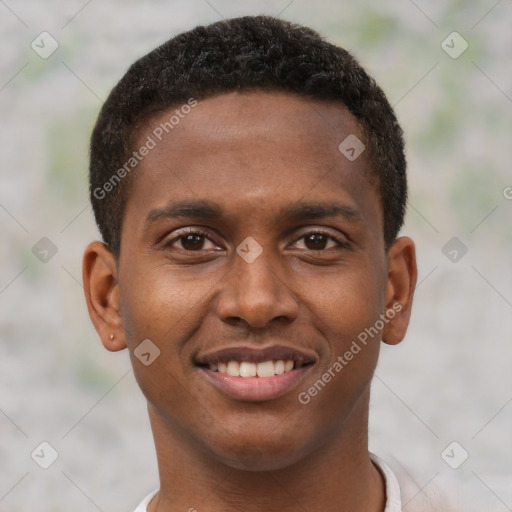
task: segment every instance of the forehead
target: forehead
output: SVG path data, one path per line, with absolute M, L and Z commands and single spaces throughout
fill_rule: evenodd
M 240 209 L 243 205 L 269 213 L 281 211 L 288 205 L 304 199 L 317 200 L 322 199 L 343 201 L 350 207 L 363 211 L 363 215 L 380 215 L 380 211 L 368 212 L 371 208 L 379 210 L 376 189 L 370 182 L 369 162 L 364 151 L 356 160 L 350 160 L 338 148 L 349 136 L 364 141 L 362 131 L 357 121 L 341 103 L 313 100 L 287 93 L 253 92 L 223 94 L 198 101 L 193 108 L 178 105 L 152 118 L 138 133 L 137 148 L 151 139 L 155 144 L 135 170 L 136 178 L 127 206 L 135 202 L 139 213 L 157 207 L 163 207 L 174 199 L 211 199 L 214 203 Z
M 155 139 L 160 149 L 171 149 L 176 152 L 188 149 L 183 145 L 195 145 L 195 153 L 188 155 L 191 159 L 199 153 L 207 153 L 221 146 L 226 149 L 239 148 L 241 143 L 245 143 L 244 149 L 258 148 L 262 145 L 269 149 L 286 144 L 289 150 L 293 146 L 298 154 L 314 152 L 316 158 L 327 161 L 331 156 L 339 157 L 338 146 L 349 135 L 354 135 L 363 140 L 362 130 L 356 119 L 342 103 L 315 100 L 285 92 L 250 91 L 241 93 L 235 92 L 218 95 L 198 101 L 196 107 L 191 108 L 186 104 L 176 106 L 154 117 L 140 132 L 139 141 L 149 135 Z M 279 138 L 274 137 L 279 131 Z

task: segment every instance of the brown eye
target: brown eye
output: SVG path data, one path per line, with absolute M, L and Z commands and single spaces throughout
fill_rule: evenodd
M 182 245 L 183 249 L 188 250 L 193 250 L 202 249 L 205 241 L 203 235 L 193 234 L 182 236 L 177 240 L 180 240 Z
M 214 249 L 217 247 L 208 237 L 206 233 L 194 230 L 177 236 L 165 243 L 164 248 L 174 248 L 176 249 L 194 252 L 198 252 L 205 249 L 210 249 L 204 246 L 208 241 Z
M 348 248 L 348 244 L 347 242 L 337 238 L 332 235 L 328 233 L 314 231 L 306 234 L 299 238 L 296 242 L 297 243 L 302 240 L 306 249 L 313 251 L 322 251 L 330 249 L 335 247 L 342 248 Z M 331 244 L 329 247 L 328 245 L 331 240 Z
M 328 237 L 326 235 L 318 233 L 312 233 L 304 237 L 306 247 L 311 250 L 320 250 L 325 249 L 327 242 Z

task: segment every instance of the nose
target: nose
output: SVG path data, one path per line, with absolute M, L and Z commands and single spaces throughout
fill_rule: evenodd
M 231 266 L 223 280 L 222 292 L 217 304 L 217 313 L 220 319 L 227 322 L 244 322 L 254 328 L 263 328 L 276 319 L 287 322 L 291 322 L 297 317 L 298 307 L 298 302 L 284 277 L 280 267 L 266 250 L 256 259 L 249 263 L 237 254 L 233 258 Z

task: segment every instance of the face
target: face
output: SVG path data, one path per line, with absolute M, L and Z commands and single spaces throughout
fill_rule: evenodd
M 138 148 L 151 137 L 158 142 L 138 164 L 125 211 L 118 265 L 100 254 L 113 276 L 104 304 L 112 301 L 111 316 L 117 320 L 94 321 L 103 339 L 108 338 L 108 328 L 117 332 L 112 351 L 128 345 L 136 378 L 147 399 L 152 419 L 186 446 L 235 467 L 279 468 L 296 462 L 342 434 L 348 423 L 365 425 L 364 409 L 356 406 L 368 397 L 369 384 L 377 361 L 382 332 L 388 333 L 389 343 L 399 342 L 405 333 L 415 275 L 411 242 L 400 240 L 385 254 L 382 211 L 377 188 L 369 181 L 369 163 L 364 152 L 352 162 L 337 147 L 351 133 L 364 140 L 356 120 L 342 105 L 303 99 L 289 94 L 253 92 L 225 94 L 201 101 L 159 141 L 153 133 L 174 114 L 174 108 L 151 120 L 139 135 Z M 375 333 L 355 350 L 353 342 L 372 326 Z M 400 301 L 402 308 L 390 320 L 382 321 L 384 313 Z M 98 264 L 84 264 L 84 281 L 90 278 Z M 143 351 L 146 364 L 134 355 Z

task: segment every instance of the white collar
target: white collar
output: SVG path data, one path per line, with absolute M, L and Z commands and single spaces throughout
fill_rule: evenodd
M 134 512 L 147 512 L 147 507 L 152 499 L 157 494 L 159 489 L 157 489 L 149 494 L 137 507 Z
M 400 512 L 402 509 L 400 486 L 396 476 L 389 466 L 381 459 L 370 452 L 370 457 L 381 473 L 385 481 L 386 501 L 384 512 Z

